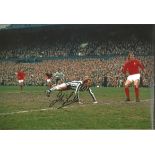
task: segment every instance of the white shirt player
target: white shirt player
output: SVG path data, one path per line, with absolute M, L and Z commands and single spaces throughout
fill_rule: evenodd
M 53 74 L 53 77 L 57 79 L 57 78 L 61 79 L 65 79 L 64 78 L 65 75 L 61 72 L 57 72 Z
M 79 96 L 79 92 L 82 91 L 83 91 L 87 90 L 91 96 L 93 100 L 94 103 L 98 103 L 97 102 L 96 98 L 90 87 L 88 87 L 84 86 L 82 81 L 70 81 L 72 82 L 63 83 L 59 85 L 55 86 L 49 90 L 48 91 L 49 94 L 51 91 L 58 90 L 58 91 L 62 90 L 66 88 L 66 90 L 75 90 L 75 95 L 77 95 L 78 100 L 80 100 Z
M 75 94 L 76 94 L 79 88 L 82 84 L 84 82 L 80 81 L 70 81 L 72 82 L 68 82 L 65 84 L 71 88 L 69 89 L 75 90 Z

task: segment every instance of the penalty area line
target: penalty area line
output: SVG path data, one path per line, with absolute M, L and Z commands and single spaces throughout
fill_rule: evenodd
M 0 116 L 3 116 L 17 114 L 25 113 L 34 112 L 45 111 L 54 110 L 58 108 L 50 107 L 52 108 L 35 109 L 29 110 L 17 111 L 13 112 L 1 113 L 0 112 Z M 139 103 L 142 101 L 142 102 L 154 100 L 152 99 L 148 99 L 144 100 L 141 100 Z M 107 103 L 109 102 L 101 104 L 99 102 L 99 106 L 100 105 L 110 104 L 112 103 Z M 85 104 L 81 104 L 80 106 L 85 106 L 83 107 L 87 106 Z M 129 103 L 133 103 L 134 102 L 135 104 L 135 101 L 129 101 Z M 66 107 L 62 107 L 64 108 L 68 108 L 67 105 Z M 94 105 L 98 105 L 98 104 L 94 104 Z M 70 107 L 74 107 L 72 106 L 74 105 L 70 106 Z M 125 102 L 120 102 L 123 103 Z
M 125 101 L 125 102 L 130 103 L 138 103 L 150 101 L 152 100 L 153 102 L 153 99 L 147 99 L 143 100 L 140 100 L 140 102 L 137 102 L 133 100 L 129 101 Z
M 58 108 L 52 108 L 54 107 L 50 108 L 38 109 L 31 110 L 27 110 L 19 111 L 4 113 L 0 113 L 0 116 L 10 115 L 23 113 L 36 112 L 41 111 L 45 111 L 57 109 Z

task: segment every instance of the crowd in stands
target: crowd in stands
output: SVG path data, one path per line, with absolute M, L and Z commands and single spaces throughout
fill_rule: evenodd
M 25 59 L 30 57 L 41 58 L 58 57 L 63 56 L 61 57 L 76 56 L 96 56 L 117 55 L 121 56 L 128 53 L 128 51 L 134 51 L 134 54 L 139 55 L 151 55 L 151 43 L 146 41 L 132 40 L 121 41 L 113 40 L 107 40 L 109 41 L 104 40 L 99 42 L 100 41 L 91 41 L 83 42 L 79 40 L 76 41 L 64 42 L 59 41 L 53 42 L 52 42 L 45 46 L 41 44 L 36 46 L 28 47 L 30 46 L 19 48 L 9 48 L 4 50 L 0 49 L 1 54 L 0 55 L 0 59 L 18 58 L 22 58 Z M 86 46 L 81 46 L 84 45 Z
M 134 55 L 140 59 L 143 63 L 146 68 L 147 73 L 142 73 L 142 80 L 144 86 L 149 86 L 152 84 L 153 74 L 152 68 L 153 64 L 153 59 L 152 46 L 151 39 L 148 37 L 150 32 L 148 34 L 146 30 L 140 31 L 136 28 L 134 32 L 131 28 L 128 34 L 128 29 L 122 30 L 120 26 L 119 31 L 114 31 L 113 28 L 108 31 L 106 28 L 110 27 L 105 25 L 105 31 L 103 25 L 93 28 L 88 31 L 88 24 L 85 29 L 82 28 L 78 30 L 74 29 L 64 29 L 53 30 L 49 29 L 27 30 L 12 30 L 8 31 L 0 32 L 0 82 L 1 85 L 18 85 L 15 73 L 21 68 L 25 71 L 26 75 L 25 85 L 46 85 L 45 74 L 46 72 L 54 73 L 60 68 L 65 75 L 65 81 L 79 80 L 83 78 L 83 76 L 91 76 L 94 82 L 94 86 L 110 86 L 116 87 L 122 85 L 124 77 L 121 71 L 121 67 L 123 64 L 129 51 L 134 52 Z M 34 60 L 33 63 L 28 61 L 30 58 Z M 107 84 L 105 85 L 105 80 L 107 77 Z M 99 31 L 99 27 L 103 29 Z M 15 61 L 20 59 L 23 59 L 19 61 Z M 148 35 L 145 35 L 146 32 Z
M 21 68 L 23 69 L 26 74 L 26 78 L 25 83 L 27 85 L 46 85 L 45 73 L 50 72 L 48 73 L 53 73 L 57 71 L 59 68 L 65 75 L 65 81 L 79 80 L 83 78 L 84 76 L 88 76 L 92 77 L 94 84 L 94 86 L 104 86 L 104 78 L 107 77 L 107 86 L 118 87 L 122 86 L 124 78 L 124 76 L 121 71 L 121 68 L 123 64 L 126 59 L 126 57 L 122 56 L 115 56 L 117 57 L 112 57 L 109 59 L 97 59 L 93 58 L 89 59 L 77 59 L 49 60 L 45 60 L 41 62 L 37 63 L 19 63 L 4 61 L 0 63 L 0 78 L 1 76 L 0 83 L 2 85 L 16 85 L 18 84 L 17 79 L 15 73 Z M 143 73 L 144 72 L 141 72 L 143 85 L 147 87 L 153 84 L 153 56 L 138 56 L 138 60 L 139 58 L 143 63 L 147 72 Z

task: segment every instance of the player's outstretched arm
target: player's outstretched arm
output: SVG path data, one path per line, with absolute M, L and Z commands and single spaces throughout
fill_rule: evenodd
M 80 100 L 79 94 L 80 88 L 80 83 L 79 83 L 76 88 L 75 93 L 74 91 L 75 95 L 76 97 L 77 95 L 77 102 L 81 103 Z
M 88 89 L 90 96 L 91 94 L 92 100 L 93 98 L 93 103 L 98 103 L 96 98 L 93 92 L 92 92 L 91 88 Z
M 79 83 L 76 88 L 75 92 L 75 96 L 79 91 L 80 87 L 80 83 Z

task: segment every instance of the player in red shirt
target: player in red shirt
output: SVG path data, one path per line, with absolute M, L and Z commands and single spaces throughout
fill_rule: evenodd
M 52 83 L 51 78 L 52 78 L 52 74 L 47 72 L 45 75 L 46 75 L 45 80 L 46 78 L 47 85 L 49 89 L 52 87 Z
M 129 89 L 129 85 L 133 82 L 134 82 L 134 91 L 135 89 L 136 102 L 140 102 L 139 95 L 139 87 L 140 75 L 139 68 L 141 68 L 144 72 L 144 67 L 143 65 L 138 59 L 134 58 L 134 57 L 133 53 L 130 52 L 128 56 L 128 58 L 123 67 L 123 72 L 126 76 L 127 71 L 129 73 L 129 77 L 128 75 L 126 82 L 125 80 L 125 93 L 127 98 L 126 101 L 130 101 Z
M 16 74 L 20 88 L 21 92 L 23 89 L 23 88 L 25 77 L 26 75 L 22 69 L 20 69 Z

